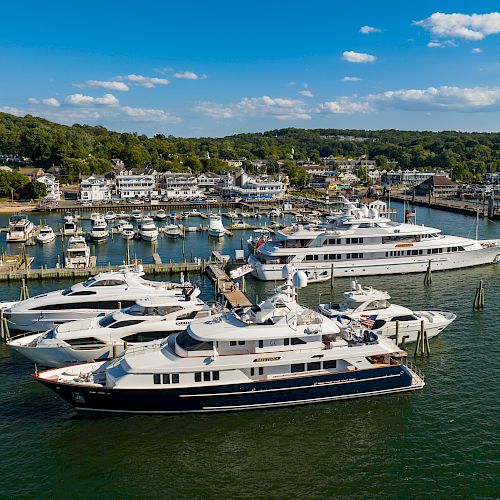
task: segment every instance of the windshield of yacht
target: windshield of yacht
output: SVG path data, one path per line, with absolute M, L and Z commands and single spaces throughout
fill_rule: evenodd
M 88 287 L 113 286 L 117 286 L 126 284 L 123 280 L 115 279 L 109 279 L 97 280 L 94 278 L 90 278 L 84 282 L 82 286 Z
M 112 324 L 116 322 L 117 320 L 113 318 L 113 313 L 105 316 L 101 319 L 100 319 L 98 323 L 100 327 L 107 327 Z
M 164 316 L 183 309 L 182 306 L 175 305 L 171 306 L 143 306 L 136 303 L 124 311 L 126 314 L 134 316 Z

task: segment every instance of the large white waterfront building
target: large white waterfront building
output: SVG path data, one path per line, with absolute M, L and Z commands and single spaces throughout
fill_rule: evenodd
M 165 197 L 171 199 L 185 199 L 204 197 L 203 189 L 199 185 L 196 175 L 189 173 L 178 173 L 166 172 L 164 173 L 158 174 L 158 181 L 160 194 Z
M 80 185 L 80 199 L 84 202 L 90 202 L 90 203 L 102 201 L 106 201 L 111 199 L 111 190 L 110 186 L 105 178 L 100 176 L 90 176 L 82 181 Z
M 49 174 L 45 174 L 35 180 L 45 185 L 47 194 L 46 193 L 45 201 L 52 202 L 59 202 L 61 198 L 59 181 L 53 175 Z
M 131 171 L 123 170 L 116 175 L 115 180 L 115 188 L 117 196 L 122 199 L 144 198 L 148 197 L 149 198 L 157 196 L 156 182 L 154 173 L 149 174 L 143 173 L 135 174 Z
M 500 260 L 500 239 L 492 240 L 478 240 L 441 234 L 441 230 L 422 225 L 398 223 L 380 215 L 376 209 L 365 207 L 360 209 L 349 204 L 344 214 L 331 223 L 322 225 L 306 225 L 296 224 L 277 231 L 275 237 L 261 244 L 249 258 L 249 263 L 254 266 L 253 275 L 262 280 L 280 280 L 284 264 L 293 264 L 297 270 L 318 272 L 333 269 L 335 276 L 356 276 L 424 272 L 431 266 L 431 270 L 447 270 L 491 263 Z

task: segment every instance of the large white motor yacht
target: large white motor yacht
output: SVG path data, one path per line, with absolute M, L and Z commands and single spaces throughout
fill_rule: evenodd
M 386 394 L 421 389 L 424 383 L 421 377 L 401 362 L 405 354 L 390 340 L 379 337 L 374 332 L 341 332 L 335 322 L 297 303 L 295 289 L 305 286 L 307 279 L 304 273 L 299 272 L 280 289 L 274 295 L 254 306 L 236 309 L 221 315 L 191 323 L 185 331 L 171 335 L 165 340 L 129 349 L 113 360 L 59 368 L 35 373 L 34 377 L 78 409 L 101 411 L 151 413 L 206 412 L 254 409 L 323 402 L 356 397 Z
M 65 253 L 65 267 L 69 269 L 80 269 L 90 267 L 90 249 L 83 236 L 70 236 Z
M 9 218 L 9 230 L 6 237 L 6 242 L 17 243 L 26 243 L 32 236 L 35 229 L 33 223 L 28 219 L 27 215 L 21 214 L 17 214 Z
M 64 217 L 64 221 L 62 231 L 64 236 L 71 236 L 76 234 L 77 232 L 77 226 L 74 217 L 71 215 L 67 215 Z
M 209 214 L 209 223 L 208 234 L 209 236 L 218 238 L 222 237 L 226 234 L 226 230 L 224 226 L 220 215 L 214 214 Z
M 159 232 L 154 222 L 153 218 L 149 217 L 144 217 L 141 223 L 140 230 L 140 235 L 142 240 L 149 241 L 153 241 L 157 240 Z
M 119 271 L 113 271 L 102 273 L 90 278 L 85 282 L 76 284 L 67 289 L 45 293 L 17 303 L 13 306 L 5 310 L 4 315 L 9 321 L 10 328 L 14 330 L 37 332 L 43 332 L 60 324 L 75 320 L 94 317 L 100 313 L 107 314 L 121 308 L 132 306 L 138 299 L 150 296 L 170 294 L 181 296 L 184 288 L 193 289 L 190 283 L 155 282 L 144 279 L 142 265 L 135 268 L 125 268 Z
M 447 270 L 491 263 L 500 260 L 500 239 L 488 240 L 475 240 L 462 237 L 442 235 L 441 230 L 425 226 L 408 223 L 399 223 L 379 215 L 377 209 L 365 207 L 360 208 L 350 205 L 342 216 L 338 217 L 333 223 L 322 225 L 304 225 L 296 224 L 281 230 L 277 230 L 275 238 L 265 241 L 249 258 L 249 263 L 254 266 L 253 275 L 262 280 L 280 280 L 283 266 L 290 263 L 297 269 L 304 271 L 333 269 L 335 277 L 393 274 L 419 272 L 425 272 L 430 266 L 432 270 Z
M 456 315 L 450 312 L 442 311 L 414 311 L 406 307 L 390 303 L 391 297 L 387 292 L 368 287 L 364 288 L 354 279 L 351 284 L 351 289 L 343 294 L 344 302 L 337 304 L 319 304 L 319 311 L 326 316 L 335 320 L 342 326 L 355 322 L 391 339 L 395 340 L 399 343 L 404 339 L 407 343 L 416 342 L 418 333 L 421 328 L 421 322 L 424 321 L 424 328 L 428 338 L 436 336 L 456 319 Z M 398 339 L 396 339 L 396 322 L 398 326 Z
M 92 230 L 90 234 L 90 238 L 95 242 L 101 242 L 106 241 L 109 236 L 109 231 L 107 227 L 107 224 L 104 218 L 97 218 L 93 223 Z
M 154 296 L 137 300 L 135 304 L 104 316 L 74 321 L 60 325 L 41 334 L 21 335 L 8 342 L 10 346 L 36 363 L 53 367 L 78 363 L 110 359 L 120 353 L 128 347 L 164 338 L 170 334 L 184 330 L 191 321 L 210 316 L 213 310 L 198 298 L 199 289 L 195 289 L 192 294 Z
M 56 235 L 53 230 L 51 226 L 47 225 L 42 226 L 40 229 L 36 239 L 40 244 L 45 244 L 53 242 L 56 238 Z

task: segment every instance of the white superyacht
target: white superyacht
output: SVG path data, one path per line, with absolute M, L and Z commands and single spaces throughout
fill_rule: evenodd
M 297 270 L 308 271 L 333 269 L 334 277 L 357 276 L 425 272 L 430 266 L 432 270 L 447 270 L 492 263 L 500 260 L 500 239 L 478 240 L 455 236 L 443 235 L 439 229 L 416 224 L 395 222 L 388 218 L 380 215 L 377 209 L 365 207 L 359 208 L 349 204 L 344 213 L 331 223 L 319 225 L 307 225 L 295 224 L 281 230 L 277 230 L 275 237 L 264 242 L 249 257 L 248 261 L 254 268 L 252 275 L 261 280 L 281 280 L 283 265 L 292 264 Z

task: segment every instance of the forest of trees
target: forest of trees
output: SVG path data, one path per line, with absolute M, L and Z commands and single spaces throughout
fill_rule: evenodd
M 486 173 L 500 170 L 500 133 L 430 132 L 387 130 L 372 131 L 362 130 L 317 129 L 312 130 L 290 128 L 258 133 L 239 134 L 222 138 L 181 138 L 160 134 L 150 137 L 134 133 L 117 133 L 100 126 L 78 125 L 66 126 L 28 115 L 23 118 L 0 112 L 0 154 L 14 154 L 30 158 L 34 164 L 46 168 L 56 164 L 64 166 L 69 181 L 75 181 L 80 175 L 101 174 L 110 170 L 110 158 L 121 158 L 128 168 L 149 166 L 159 171 L 181 171 L 189 168 L 195 171 L 219 171 L 225 164 L 220 160 L 244 157 L 250 160 L 259 158 L 269 160 L 272 166 L 279 160 L 290 160 L 292 151 L 294 160 L 308 160 L 317 161 L 321 157 L 333 155 L 355 157 L 366 154 L 382 168 L 390 161 L 395 160 L 399 168 L 438 168 L 450 170 L 454 179 L 466 182 L 478 180 Z M 368 138 L 364 141 L 344 140 L 339 136 L 350 136 Z M 211 159 L 201 159 L 208 151 Z

